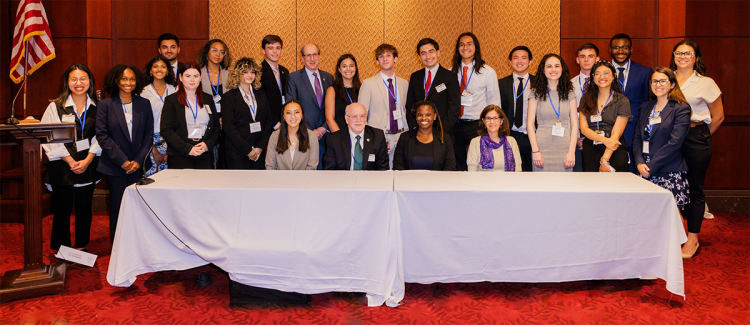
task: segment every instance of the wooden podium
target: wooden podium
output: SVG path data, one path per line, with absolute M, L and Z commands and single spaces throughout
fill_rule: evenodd
M 24 269 L 9 271 L 5 273 L 0 284 L 0 303 L 13 300 L 30 298 L 50 294 L 57 294 L 64 291 L 66 264 L 57 264 L 47 265 L 43 263 L 43 249 L 41 205 L 41 143 L 62 143 L 74 141 L 76 137 L 75 128 L 75 123 L 62 123 L 44 124 L 36 123 L 34 124 L 18 124 L 14 125 L 0 124 L 0 145 L 13 145 L 21 140 L 23 146 L 24 190 Z

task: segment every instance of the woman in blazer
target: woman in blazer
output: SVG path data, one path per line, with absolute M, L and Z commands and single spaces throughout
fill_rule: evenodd
M 490 105 L 481 111 L 479 128 L 478 132 L 479 136 L 471 140 L 467 156 L 468 172 L 481 171 L 510 172 L 522 172 L 522 163 L 517 142 L 510 134 L 510 128 L 508 119 L 504 112 L 499 106 L 494 105 Z
M 223 130 L 226 136 L 225 143 L 226 168 L 231 169 L 249 169 L 260 170 L 265 169 L 265 151 L 273 126 L 269 105 L 264 92 L 260 89 L 261 67 L 253 59 L 243 58 L 236 62 L 229 74 L 227 85 L 231 90 L 224 95 L 221 101 L 224 110 L 223 115 L 224 121 Z
M 104 83 L 104 90 L 111 96 L 99 102 L 97 111 L 96 130 L 96 137 L 102 153 L 96 170 L 106 175 L 110 197 L 110 230 L 111 240 L 114 240 L 119 211 L 122 197 L 126 188 L 136 182 L 141 177 L 141 165 L 147 157 L 153 141 L 153 114 L 150 103 L 147 99 L 139 96 L 144 87 L 144 76 L 137 67 L 118 64 L 106 73 Z M 150 165 L 150 160 L 145 162 Z
M 44 181 L 52 191 L 52 201 L 53 217 L 50 248 L 57 251 L 62 244 L 71 248 L 70 217 L 74 203 L 76 208 L 75 227 L 76 238 L 75 247 L 84 250 L 89 241 L 92 218 L 92 203 L 95 184 L 101 179 L 101 174 L 96 169 L 101 152 L 101 148 L 95 138 L 96 106 L 96 98 L 94 94 L 95 84 L 92 73 L 84 64 L 74 64 L 65 72 L 60 95 L 49 104 L 41 120 L 42 123 L 76 122 L 76 138 L 74 142 L 63 144 L 42 144 L 49 161 Z
M 316 170 L 319 163 L 319 144 L 316 133 L 314 131 L 307 129 L 304 115 L 301 104 L 298 100 L 293 99 L 287 101 L 282 111 L 282 119 L 279 129 L 273 132 L 270 137 L 265 162 L 267 170 Z
M 691 110 L 678 85 L 674 73 L 666 67 L 658 67 L 650 74 L 650 96 L 652 100 L 641 105 L 640 110 L 641 114 L 635 132 L 633 143 L 634 161 L 641 176 L 673 193 L 677 204 L 680 208 L 689 202 L 687 171 L 688 167 L 681 152 L 683 143 L 689 130 Z
M 179 74 L 178 89 L 176 93 L 167 97 L 162 110 L 161 125 L 161 135 L 167 142 L 168 168 L 185 169 L 211 169 L 213 165 L 213 149 L 217 142 L 220 128 L 214 104 L 209 95 L 202 91 L 200 71 L 194 63 L 186 63 Z
M 434 104 L 428 101 L 419 101 L 414 106 L 411 113 L 416 116 L 416 120 L 418 128 L 408 131 L 400 136 L 394 153 L 393 170 L 433 170 L 456 171 L 456 166 L 455 155 L 450 137 L 445 137 L 440 120 L 440 117 Z

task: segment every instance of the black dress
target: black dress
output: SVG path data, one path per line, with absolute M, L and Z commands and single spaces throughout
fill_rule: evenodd
M 341 99 L 341 97 L 336 94 L 335 99 L 335 117 L 334 119 L 340 130 L 341 129 L 347 129 L 347 124 L 345 120 L 345 108 L 350 104 L 357 101 L 357 98 L 353 88 L 345 88 L 345 90 L 348 94 L 348 98 L 345 93 L 344 96 L 347 99 Z M 351 98 L 351 101 L 348 100 Z

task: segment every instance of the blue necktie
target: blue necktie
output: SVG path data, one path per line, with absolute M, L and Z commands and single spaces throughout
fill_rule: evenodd
M 624 75 L 625 68 L 619 67 L 618 68 L 618 80 L 622 86 L 625 82 L 625 73 Z

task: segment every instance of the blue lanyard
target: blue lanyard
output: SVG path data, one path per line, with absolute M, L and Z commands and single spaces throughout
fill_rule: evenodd
M 256 110 L 253 104 L 255 101 L 254 95 L 253 92 L 249 92 L 251 96 L 249 97 L 242 87 L 238 87 L 243 94 L 245 98 L 249 100 L 250 101 L 249 105 L 251 109 L 253 116 L 255 116 L 256 112 Z
M 83 133 L 85 125 L 86 116 L 88 109 L 88 102 L 89 98 L 87 94 L 87 100 L 84 109 L 83 117 L 82 119 L 80 113 L 79 115 L 76 108 L 74 104 L 74 111 L 78 117 L 81 125 L 81 132 L 83 137 Z
M 560 120 L 561 106 L 561 101 L 559 97 L 558 100 L 558 107 L 556 111 L 554 104 L 552 102 L 549 90 L 547 91 L 548 99 L 550 100 L 550 104 L 552 107 L 554 112 L 556 113 L 558 122 Z
M 515 99 L 514 104 L 516 100 L 522 96 L 525 91 L 526 88 L 529 82 L 530 78 L 525 78 L 527 79 L 522 91 L 521 94 L 517 95 L 514 95 L 515 97 Z M 513 88 L 514 94 L 516 93 L 515 81 L 513 84 Z
M 617 78 L 618 84 L 619 82 L 622 87 L 623 89 L 622 88 L 623 93 L 625 90 L 625 86 L 627 82 L 627 77 L 622 78 L 625 79 L 625 82 L 621 82 L 618 77 L 618 80 Z M 629 71 L 630 61 L 631 60 L 629 60 L 627 65 L 625 69 L 622 73 L 626 73 L 624 72 Z
M 397 90 L 398 92 L 397 85 L 397 81 L 394 75 L 394 90 L 396 95 L 392 92 L 384 80 L 383 81 L 384 84 L 391 97 L 393 98 L 396 103 L 398 102 L 397 95 Z
M 463 88 L 466 89 L 467 89 L 473 75 L 474 69 L 471 69 L 471 73 L 470 76 L 467 81 L 466 84 L 463 84 L 463 70 L 461 70 L 460 79 L 463 85 Z
M 345 94 L 346 92 L 348 99 L 349 97 L 350 103 L 350 104 L 353 103 L 354 103 L 354 102 L 350 96 L 348 91 L 347 88 L 344 88 Z
M 165 92 L 164 97 L 158 94 L 158 92 L 152 82 L 151 86 L 154 91 L 162 102 L 163 103 L 164 103 L 164 99 L 167 95 L 168 97 L 168 87 L 165 87 Z
M 210 75 L 206 65 L 206 71 L 208 75 L 209 73 L 209 81 L 211 85 L 212 90 L 214 91 L 214 95 L 219 95 L 219 88 L 221 80 L 221 67 L 219 70 L 216 87 L 210 80 Z
M 648 129 L 649 127 L 649 134 L 651 134 L 653 127 L 654 124 L 651 123 L 650 120 L 658 116 L 660 116 L 661 112 L 660 110 L 658 113 L 658 115 L 655 115 L 656 111 L 656 105 L 655 103 L 652 111 L 650 115 Z
M 125 105 L 121 98 L 119 98 L 123 107 L 124 113 L 127 114 L 127 110 Z M 131 118 L 129 122 L 131 124 L 133 123 L 132 116 L 132 108 L 131 111 Z M 132 101 L 131 99 L 131 103 L 132 105 Z
M 196 110 L 193 110 L 193 109 L 190 104 L 189 99 L 186 98 L 186 101 L 188 105 L 189 109 L 190 109 L 194 119 L 194 124 L 197 124 L 198 106 L 197 99 L 197 95 L 195 101 Z
M 429 93 L 429 91 L 432 87 L 433 82 L 434 83 L 435 78 L 433 75 L 429 86 L 424 89 L 425 93 L 425 99 Z M 426 83 L 428 73 L 429 73 L 429 69 L 428 69 L 424 76 L 423 83 L 424 86 Z
M 605 103 L 602 108 L 602 112 L 603 110 L 603 108 L 605 108 L 609 101 L 612 95 L 613 91 L 611 91 Z M 597 116 L 600 116 L 601 118 L 601 112 L 598 108 L 597 110 Z M 599 128 L 599 121 L 597 121 L 597 131 Z

